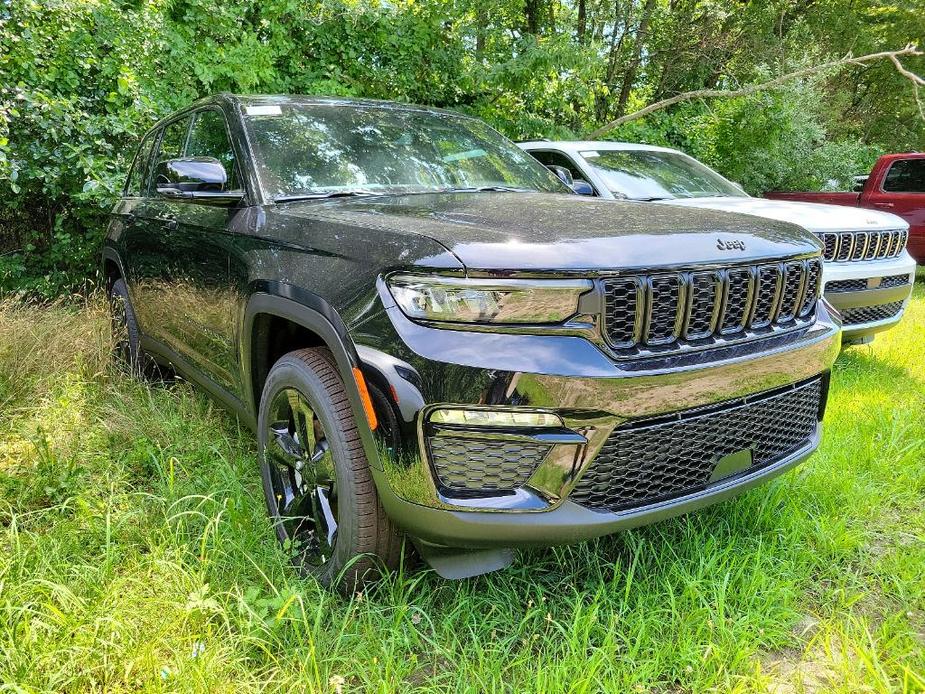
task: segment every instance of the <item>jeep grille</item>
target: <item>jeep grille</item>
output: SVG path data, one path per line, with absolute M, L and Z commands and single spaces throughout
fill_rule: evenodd
M 869 232 L 829 232 L 818 234 L 824 245 L 824 257 L 826 261 L 843 262 L 851 262 L 891 258 L 897 257 L 905 249 L 908 238 L 908 230 L 886 230 Z
M 813 321 L 821 277 L 821 260 L 809 259 L 715 270 L 660 273 L 609 278 L 601 282 L 605 300 L 604 333 L 609 344 L 621 357 L 668 351 L 682 346 L 703 347 L 808 325 Z

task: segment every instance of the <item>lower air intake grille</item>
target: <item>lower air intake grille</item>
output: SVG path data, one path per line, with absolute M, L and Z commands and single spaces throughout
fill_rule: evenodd
M 902 310 L 903 302 L 893 302 L 875 306 L 843 309 L 841 312 L 843 319 L 843 325 L 848 326 L 883 320 L 894 317 Z
M 879 286 L 881 288 L 892 288 L 900 286 L 905 286 L 910 284 L 910 276 L 906 273 L 901 275 L 896 275 L 883 277 Z
M 648 504 L 700 490 L 708 485 L 718 459 L 745 449 L 752 450 L 752 470 L 769 465 L 807 445 L 817 428 L 823 387 L 822 380 L 817 379 L 771 393 L 731 401 L 709 408 L 697 408 L 666 417 L 627 424 L 614 430 L 571 494 L 571 500 L 588 508 L 605 511 L 617 511 Z
M 448 492 L 479 493 L 489 494 L 511 490 L 523 486 L 548 453 L 551 446 L 539 444 L 516 442 L 435 436 L 428 438 L 431 459 L 440 484 Z
M 868 289 L 868 281 L 865 279 L 852 279 L 848 280 L 839 280 L 830 282 L 825 285 L 825 293 L 842 293 L 847 292 L 862 291 Z
M 825 293 L 837 293 L 859 291 L 870 289 L 885 289 L 908 285 L 910 283 L 908 274 L 898 275 L 888 276 L 880 278 L 879 284 L 869 285 L 869 280 L 865 279 L 860 279 L 838 280 L 830 282 L 825 285 Z

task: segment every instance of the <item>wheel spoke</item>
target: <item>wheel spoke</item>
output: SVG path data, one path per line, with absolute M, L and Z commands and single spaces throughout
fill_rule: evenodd
M 304 561 L 316 565 L 326 562 L 333 554 L 338 529 L 337 516 L 336 472 L 324 429 L 307 400 L 295 389 L 288 388 L 279 393 L 271 404 L 270 422 L 267 426 L 265 458 L 270 467 L 270 475 L 276 506 L 277 519 L 289 538 L 298 543 Z

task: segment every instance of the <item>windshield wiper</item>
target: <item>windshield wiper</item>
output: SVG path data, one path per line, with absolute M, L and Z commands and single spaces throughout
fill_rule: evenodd
M 375 191 L 359 189 L 353 189 L 349 190 L 345 190 L 302 194 L 277 196 L 273 198 L 274 202 L 287 202 L 317 199 L 326 199 L 344 197 L 356 197 L 365 196 L 381 195 L 383 194 Z
M 623 198 L 630 201 L 652 202 L 657 201 L 670 200 L 675 198 L 668 196 L 654 196 L 650 197 L 643 197 Z
M 483 186 L 448 188 L 439 190 L 434 192 L 449 193 L 485 192 L 537 192 L 532 189 L 501 185 L 485 185 Z

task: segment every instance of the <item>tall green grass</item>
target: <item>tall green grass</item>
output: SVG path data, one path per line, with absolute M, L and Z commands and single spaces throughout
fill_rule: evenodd
M 12 691 L 408 691 L 477 692 L 924 691 L 925 681 L 925 290 L 921 277 L 904 323 L 871 346 L 847 350 L 836 365 L 822 449 L 799 469 L 736 500 L 653 526 L 577 546 L 522 552 L 512 569 L 462 582 L 443 581 L 427 570 L 406 568 L 364 594 L 345 600 L 296 575 L 275 543 L 263 507 L 251 435 L 191 387 L 138 384 L 109 364 L 107 315 L 101 303 L 36 307 L 0 302 L 0 689 Z

